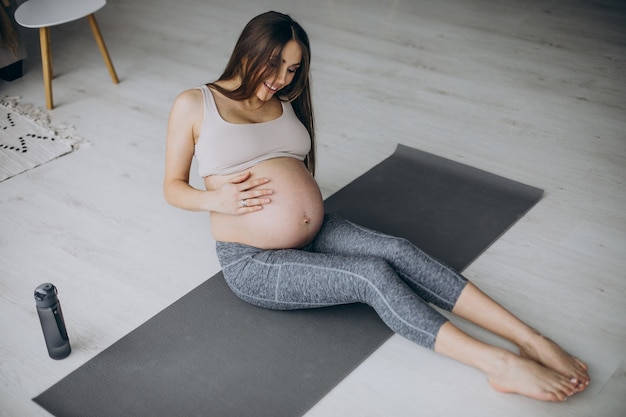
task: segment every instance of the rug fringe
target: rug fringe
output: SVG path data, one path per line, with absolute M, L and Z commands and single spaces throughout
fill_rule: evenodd
M 20 102 L 21 97 L 17 96 L 5 96 L 0 99 L 0 104 L 27 118 L 39 126 L 54 133 L 55 137 L 71 146 L 73 151 L 79 149 L 81 145 L 87 144 L 85 140 L 74 134 L 75 128 L 67 124 L 55 124 L 51 122 L 49 113 L 45 110 L 34 105 Z

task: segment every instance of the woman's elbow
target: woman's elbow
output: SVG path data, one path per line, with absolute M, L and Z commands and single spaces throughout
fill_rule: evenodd
M 163 196 L 166 202 L 171 205 L 176 206 L 177 208 L 178 204 L 176 204 L 177 199 L 175 197 L 176 193 L 175 192 L 175 187 L 170 183 L 172 182 L 165 181 L 163 185 Z

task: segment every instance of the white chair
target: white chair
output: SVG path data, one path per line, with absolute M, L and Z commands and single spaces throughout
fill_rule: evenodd
M 15 20 L 22 26 L 29 28 L 39 28 L 42 59 L 42 65 L 47 109 L 53 109 L 52 87 L 51 83 L 53 74 L 50 47 L 50 27 L 77 20 L 84 17 L 88 18 L 93 33 L 110 75 L 114 84 L 118 85 L 119 81 L 97 24 L 94 13 L 106 5 L 106 0 L 29 0 L 19 6 L 14 15 Z

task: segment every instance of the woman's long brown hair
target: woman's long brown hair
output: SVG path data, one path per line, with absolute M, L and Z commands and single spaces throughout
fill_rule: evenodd
M 281 13 L 270 11 L 253 18 L 246 26 L 239 37 L 229 61 L 223 73 L 217 81 L 230 80 L 239 77 L 242 81 L 241 85 L 233 91 L 226 90 L 215 83 L 208 84 L 230 99 L 239 101 L 252 97 L 262 82 L 273 75 L 276 69 L 270 63 L 276 56 L 280 56 L 285 45 L 292 40 L 296 41 L 302 49 L 302 60 L 293 80 L 289 85 L 280 90 L 278 98 L 282 101 L 291 103 L 296 115 L 306 128 L 311 138 L 311 149 L 305 160 L 306 167 L 314 176 L 315 170 L 315 134 L 309 75 L 310 67 L 310 46 L 308 36 L 301 26 L 289 16 Z

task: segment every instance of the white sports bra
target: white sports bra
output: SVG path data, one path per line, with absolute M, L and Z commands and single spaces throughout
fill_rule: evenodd
M 310 151 L 311 141 L 307 130 L 297 117 L 290 103 L 282 103 L 283 114 L 276 119 L 266 122 L 241 124 L 229 123 L 220 116 L 212 93 L 207 86 L 203 85 L 199 89 L 203 92 L 204 104 L 204 118 L 200 134 L 196 144 L 194 154 L 198 162 L 199 167 L 198 172 L 201 177 L 206 177 L 212 175 L 228 175 L 245 170 L 265 160 L 280 157 L 292 157 L 302 161 Z

